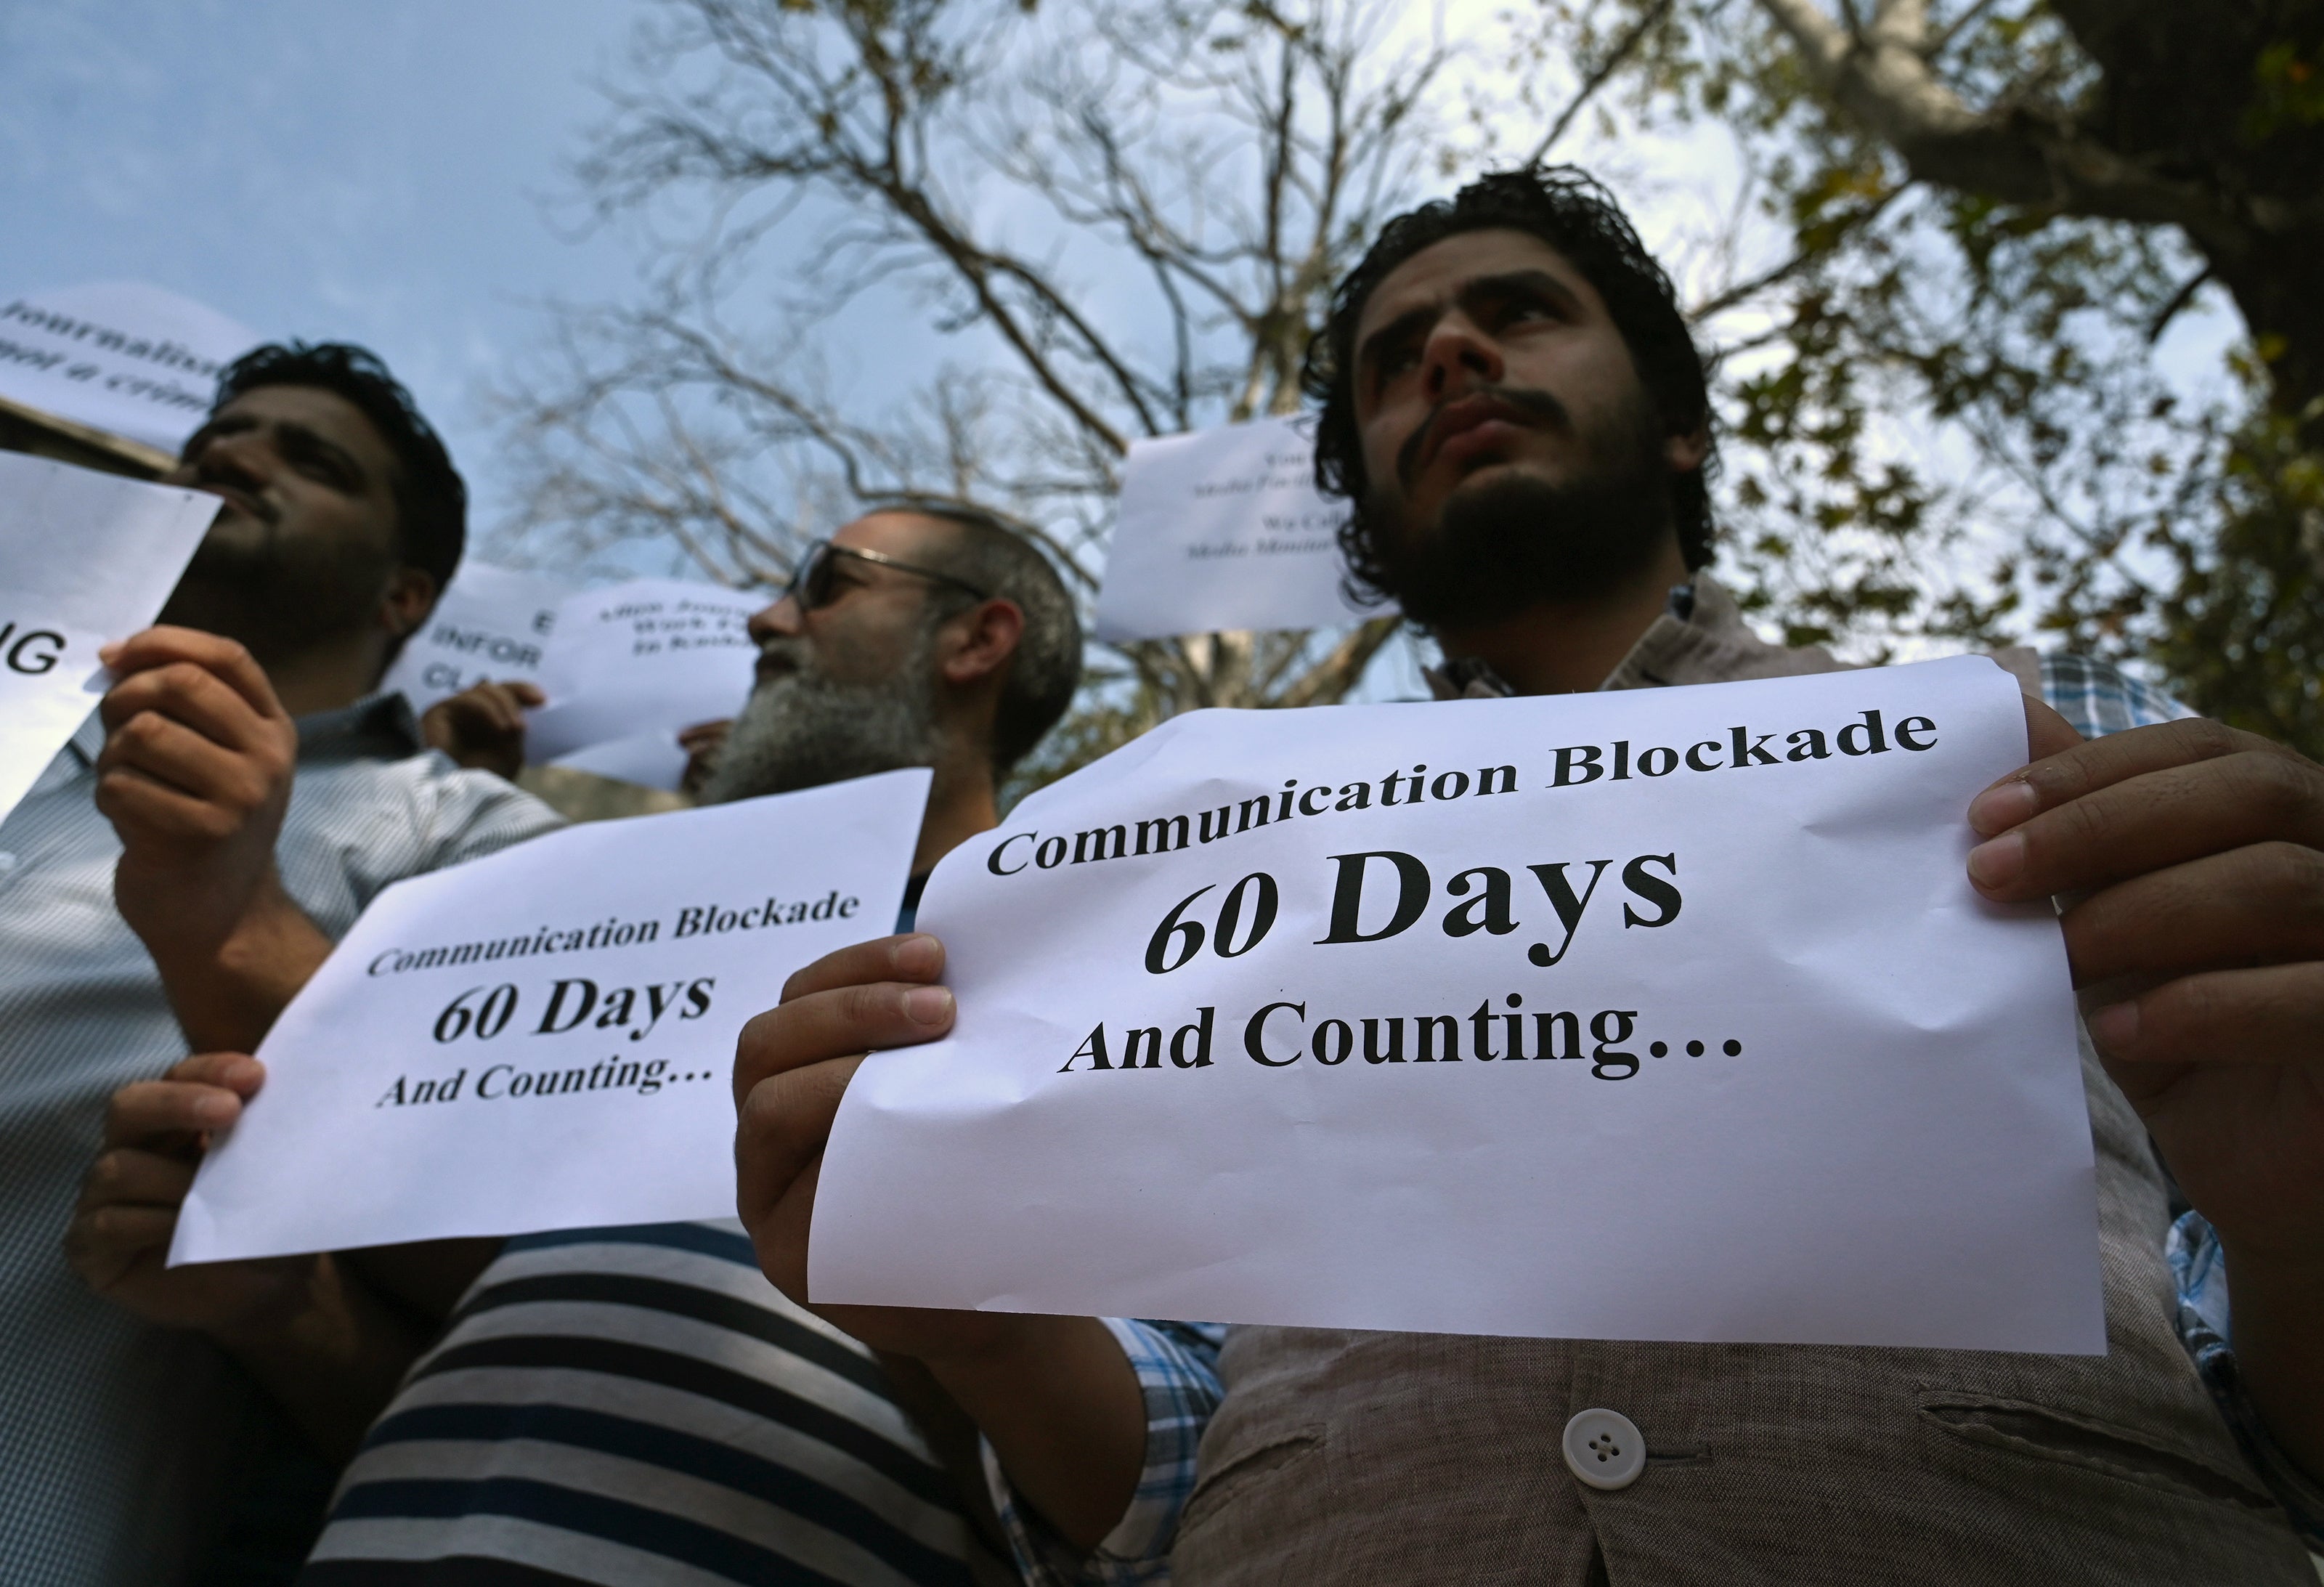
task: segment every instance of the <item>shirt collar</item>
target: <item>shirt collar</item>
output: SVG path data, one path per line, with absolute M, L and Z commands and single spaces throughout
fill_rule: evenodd
M 401 691 L 377 691 L 345 706 L 307 715 L 295 719 L 300 761 L 371 759 L 399 760 L 421 752 L 425 747 L 414 711 Z M 69 743 L 86 765 L 93 767 L 104 745 L 106 732 L 98 712 L 91 711 Z
M 376 691 L 346 706 L 300 716 L 295 723 L 300 737 L 299 759 L 402 759 L 420 753 L 426 747 L 415 712 L 401 690 Z
M 1657 616 L 1600 687 L 1606 690 L 1707 683 L 1838 670 L 1845 665 L 1818 645 L 1791 648 L 1767 643 L 1752 632 L 1733 595 L 1707 575 L 1698 574 L 1692 584 L 1674 587 L 1665 612 Z M 1439 699 L 1506 697 L 1516 692 L 1482 663 L 1471 660 L 1425 673 Z

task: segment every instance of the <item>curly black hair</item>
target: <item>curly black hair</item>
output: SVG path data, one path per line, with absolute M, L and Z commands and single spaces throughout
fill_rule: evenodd
M 1434 201 L 1391 219 L 1358 266 L 1336 287 L 1323 326 L 1309 343 L 1303 374 L 1303 391 L 1320 406 L 1314 452 L 1315 480 L 1323 493 L 1361 503 L 1367 487 L 1352 385 L 1354 341 L 1365 302 L 1386 277 L 1413 255 L 1460 232 L 1510 228 L 1539 237 L 1573 264 L 1599 292 L 1626 343 L 1664 434 L 1705 433 L 1711 444 L 1700 470 L 1673 477 L 1673 513 L 1682 551 L 1690 570 L 1710 561 L 1712 531 L 1708 490 L 1717 465 L 1716 438 L 1705 370 L 1668 277 L 1648 253 L 1612 195 L 1591 175 L 1572 166 L 1529 167 L 1483 175 L 1449 199 Z M 1339 531 L 1349 567 L 1360 584 L 1379 589 L 1364 514 L 1359 510 Z
M 410 394 L 374 354 L 361 346 L 340 343 L 263 344 L 235 359 L 221 374 L 211 410 L 213 414 L 248 392 L 268 386 L 289 385 L 325 389 L 352 403 L 370 420 L 400 464 L 392 485 L 401 555 L 406 563 L 430 574 L 440 594 L 463 558 L 467 491 L 437 431 L 420 412 Z

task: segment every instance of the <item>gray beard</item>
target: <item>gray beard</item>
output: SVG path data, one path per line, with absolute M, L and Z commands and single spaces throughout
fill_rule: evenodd
M 924 633 L 889 679 L 869 684 L 839 683 L 821 669 L 804 643 L 788 641 L 798 669 L 755 687 L 735 722 L 697 800 L 706 805 L 786 792 L 899 769 L 936 764 L 940 745 L 932 670 L 934 632 Z

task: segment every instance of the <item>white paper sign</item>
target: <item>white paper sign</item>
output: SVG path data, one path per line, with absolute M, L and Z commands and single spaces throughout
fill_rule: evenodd
M 0 452 L 0 818 L 5 818 L 93 708 L 107 684 L 97 650 L 147 627 L 161 610 L 222 503 L 216 495 L 144 483 L 14 453 Z
M 686 725 L 735 715 L 751 692 L 757 649 L 746 632 L 749 617 L 766 604 L 765 596 L 678 580 L 637 580 L 575 595 L 559 609 L 556 638 L 539 679 L 550 703 L 530 716 L 527 757 L 666 789 L 676 789 L 686 761 L 676 736 Z
M 1348 504 L 1321 496 L 1313 483 L 1313 445 L 1302 420 L 1286 417 L 1132 444 L 1124 467 L 1116 527 L 1094 617 L 1095 637 L 1115 642 L 1217 631 L 1298 629 L 1342 624 L 1394 610 L 1357 607 L 1343 595 L 1336 531 L 1348 516 Z
M 48 291 L 0 301 L 0 396 L 175 454 L 208 414 L 221 368 L 261 340 L 254 331 L 201 304 L 143 283 L 114 282 Z
M 789 973 L 838 946 L 890 932 L 908 875 L 931 774 L 915 769 L 715 807 L 579 826 L 382 892 L 259 1047 L 269 1079 L 241 1121 L 204 1161 L 180 1218 L 171 1263 L 255 1257 L 440 1238 L 733 1215 L 731 1065 L 741 1025 L 776 1001 Z
M 424 629 L 410 638 L 383 680 L 382 687 L 403 691 L 415 711 L 422 712 L 440 699 L 485 681 L 540 681 L 562 604 L 576 593 L 574 585 L 552 577 L 465 560 L 439 599 Z
M 1527 1336 L 2103 1352 L 2092 1155 L 2061 928 L 2048 908 L 1987 905 L 1965 879 L 1969 799 L 2026 755 L 2018 687 L 1986 660 L 1969 659 L 1783 680 L 1517 700 L 1187 715 L 1023 802 L 999 831 L 963 844 L 930 879 L 918 923 L 946 940 L 959 1027 L 944 1043 L 876 1055 L 853 1079 L 822 1165 L 808 1276 L 816 1300 Z

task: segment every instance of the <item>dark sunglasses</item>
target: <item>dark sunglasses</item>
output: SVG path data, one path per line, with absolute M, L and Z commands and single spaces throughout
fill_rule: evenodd
M 794 575 L 785 592 L 805 614 L 829 604 L 835 595 L 835 571 L 837 559 L 844 558 L 898 570 L 964 590 L 980 600 L 989 598 L 989 592 L 955 576 L 905 562 L 878 551 L 838 546 L 826 540 L 819 540 L 809 543 L 795 566 Z

